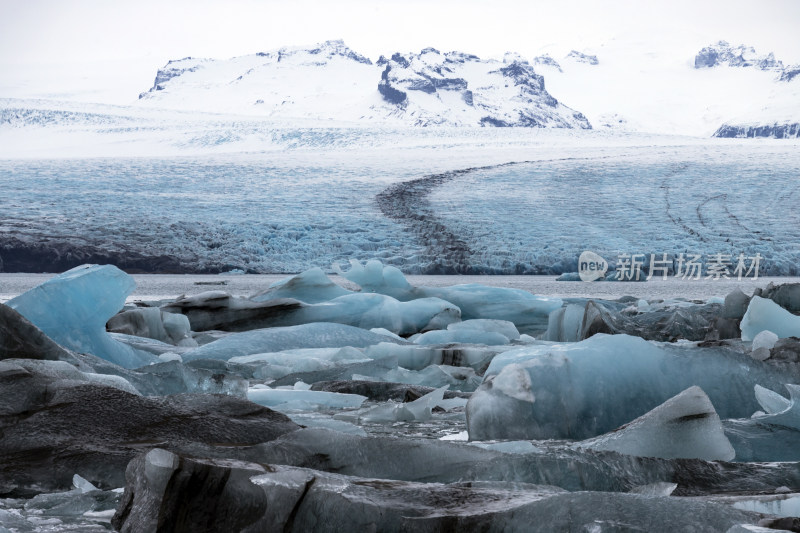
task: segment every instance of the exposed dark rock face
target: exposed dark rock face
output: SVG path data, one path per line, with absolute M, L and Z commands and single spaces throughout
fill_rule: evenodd
M 796 77 L 800 75 L 800 65 L 793 65 L 785 68 L 782 74 L 781 73 L 780 81 L 789 82 L 796 78 Z
M 788 138 L 800 138 L 800 123 L 790 123 L 780 124 L 776 123 L 769 125 L 744 125 L 726 124 L 722 126 L 714 133 L 713 137 L 730 138 L 753 138 L 760 137 L 781 139 Z
M 547 54 L 546 54 L 535 57 L 532 62 L 536 65 L 542 65 L 552 67 L 556 69 L 560 72 L 562 72 L 562 69 L 560 65 L 557 61 Z
M 418 54 L 393 54 L 391 59 L 382 58 L 378 63 L 384 67 L 378 89 L 386 102 L 401 107 L 400 111 L 414 116 L 416 125 L 446 124 L 450 125 L 473 124 L 501 127 L 549 127 L 591 129 L 590 125 L 584 116 L 562 105 L 545 90 L 543 78 L 526 61 L 512 57 L 505 62 L 482 60 L 475 56 L 456 52 L 444 53 L 427 47 Z M 448 93 L 460 93 L 460 100 L 469 107 L 459 109 L 458 104 L 451 104 L 454 113 L 440 113 L 440 104 L 432 105 L 431 100 L 413 95 L 422 92 L 444 102 L 453 102 Z M 484 75 L 477 79 L 475 72 L 483 69 Z M 469 110 L 471 106 L 481 115 Z
M 719 42 L 704 48 L 696 55 L 694 65 L 696 69 L 705 68 L 712 68 L 724 64 L 733 67 L 752 67 L 761 70 L 770 70 L 783 71 L 783 63 L 775 58 L 773 53 L 762 55 L 758 54 L 753 47 L 749 47 L 744 45 L 734 46 L 725 41 L 719 41 Z
M 391 66 L 387 64 L 386 68 L 383 72 L 381 81 L 378 85 L 379 92 L 388 103 L 401 106 L 407 102 L 407 94 L 400 90 L 396 89 L 389 84 L 388 77 L 389 71 L 391 70 Z
M 286 58 L 296 54 L 305 52 L 312 56 L 319 56 L 321 60 L 330 59 L 334 57 L 342 57 L 355 62 L 369 65 L 373 63 L 366 57 L 348 48 L 342 40 L 330 40 L 310 49 L 294 48 L 282 48 L 274 52 L 260 52 L 254 55 L 279 62 Z M 158 70 L 153 86 L 147 91 L 140 94 L 139 99 L 148 97 L 152 93 L 168 89 L 168 82 L 187 73 L 195 72 L 202 68 L 205 63 L 209 63 L 215 60 L 186 57 L 178 60 L 171 60 L 162 68 Z M 241 80 L 244 76 L 240 76 L 237 80 Z
M 573 60 L 591 65 L 598 65 L 599 63 L 597 56 L 585 54 L 576 50 L 572 50 L 566 57 Z
M 308 52 L 312 55 L 321 55 L 329 59 L 333 57 L 338 56 L 360 63 L 368 65 L 372 65 L 372 62 L 366 57 L 357 53 L 351 49 L 341 40 L 329 40 L 314 48 Z M 284 52 L 284 54 L 290 53 L 292 52 Z
M 71 486 L 72 477 L 76 472 L 100 488 L 114 488 L 123 485 L 125 466 L 137 453 L 157 445 L 175 450 L 187 450 L 199 445 L 211 457 L 216 451 L 224 456 L 226 447 L 255 445 L 299 428 L 285 416 L 242 399 L 229 396 L 197 394 L 147 398 L 105 384 L 76 381 L 66 369 L 50 369 L 44 373 L 33 368 L 29 370 L 9 360 L 0 364 L 0 494 L 7 496 L 22 496 L 49 490 L 65 490 Z

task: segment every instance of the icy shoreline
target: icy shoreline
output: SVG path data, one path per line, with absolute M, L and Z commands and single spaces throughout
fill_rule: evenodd
M 669 278 L 664 281 L 655 279 L 647 282 L 557 282 L 555 276 L 461 275 L 407 275 L 407 279 L 414 285 L 447 286 L 468 283 L 478 283 L 489 286 L 521 289 L 537 295 L 564 298 L 591 298 L 616 299 L 626 296 L 655 300 L 680 298 L 705 301 L 711 298 L 722 297 L 737 288 L 748 294 L 752 294 L 754 289 L 765 287 L 769 284 L 800 283 L 800 277 L 761 277 L 757 279 L 729 280 L 684 280 Z M 169 299 L 181 294 L 193 295 L 210 290 L 223 290 L 237 296 L 245 296 L 264 289 L 274 282 L 292 276 L 290 274 L 197 275 L 187 274 L 133 274 L 137 287 L 127 299 L 129 303 L 139 300 L 145 301 Z M 0 304 L 51 278 L 55 274 L 0 273 Z M 329 275 L 334 282 L 347 288 L 353 288 L 353 284 L 340 276 Z
M 22 293 L 0 306 L 0 522 L 31 531 L 44 516 L 53 525 L 91 530 L 109 522 L 119 531 L 141 531 L 185 515 L 185 530 L 244 530 L 248 524 L 271 530 L 350 530 L 366 523 L 383 530 L 437 530 L 452 523 L 463 529 L 574 530 L 605 522 L 656 532 L 693 529 L 738 532 L 737 524 L 784 525 L 800 490 L 797 411 L 800 395 L 800 284 L 772 287 L 764 277 L 748 287 L 713 282 L 693 283 L 713 296 L 697 299 L 587 298 L 587 291 L 688 291 L 693 282 L 558 282 L 547 276 L 405 276 L 395 267 L 354 261 L 332 278 L 317 267 L 269 284 L 275 276 L 129 276 L 114 266 L 84 265 L 59 275 L 0 275 Z M 141 291 L 184 295 L 142 302 L 133 291 L 138 282 Z M 580 291 L 585 297 L 557 298 L 540 294 L 543 290 Z

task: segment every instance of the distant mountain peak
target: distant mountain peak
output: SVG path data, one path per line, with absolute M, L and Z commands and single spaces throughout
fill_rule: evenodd
M 346 46 L 343 41 L 333 40 L 310 47 L 286 47 L 273 51 L 221 60 L 186 58 L 170 62 L 158 71 L 153 87 L 139 97 L 147 104 L 184 109 L 329 120 L 398 122 L 406 125 L 494 126 L 549 127 L 591 129 L 590 124 L 582 114 L 561 104 L 545 90 L 544 79 L 520 54 L 508 53 L 503 60 L 482 60 L 478 56 L 457 51 L 445 52 L 429 47 L 417 52 L 397 52 L 388 57 L 384 55 L 375 63 Z
M 475 124 L 490 126 L 555 127 L 590 129 L 590 125 L 583 115 L 562 105 L 545 90 L 543 77 L 535 72 L 533 67 L 517 54 L 506 54 L 503 61 L 483 60 L 474 55 L 457 52 L 442 53 L 427 47 L 419 53 L 394 53 L 390 59 L 383 58 L 377 64 L 385 66 L 377 89 L 387 103 L 400 106 L 404 114 L 416 117 L 414 123 L 418 125 L 439 124 Z M 450 107 L 446 112 L 432 112 L 439 107 Z
M 580 52 L 576 50 L 572 50 L 567 54 L 566 58 L 573 60 L 577 62 L 585 63 L 591 65 L 598 65 L 599 61 L 596 55 L 591 55 Z
M 773 53 L 766 54 L 758 54 L 752 46 L 741 45 L 733 46 L 726 41 L 721 40 L 716 43 L 702 49 L 695 57 L 695 68 L 711 68 L 722 65 L 733 67 L 751 67 L 763 70 L 783 71 L 783 63 L 775 58 Z

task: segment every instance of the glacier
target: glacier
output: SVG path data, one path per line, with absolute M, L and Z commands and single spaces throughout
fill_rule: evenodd
M 584 147 L 577 138 L 529 134 L 523 142 L 501 132 L 486 134 L 425 130 L 412 135 L 400 130 L 373 135 L 377 142 L 400 146 L 384 160 L 362 146 L 370 140 L 370 130 L 291 130 L 273 128 L 263 134 L 282 136 L 267 145 L 281 147 L 266 159 L 250 155 L 220 154 L 205 156 L 191 153 L 179 161 L 162 157 L 120 157 L 115 159 L 1 160 L 0 169 L 4 185 L 15 190 L 18 201 L 6 207 L 6 226 L 14 233 L 0 235 L 0 252 L 4 271 L 62 271 L 86 262 L 114 264 L 132 272 L 220 273 L 238 269 L 253 273 L 298 273 L 315 266 L 329 272 L 332 264 L 378 259 L 409 274 L 461 272 L 476 274 L 557 274 L 577 271 L 577 256 L 590 248 L 615 266 L 619 253 L 674 254 L 687 250 L 701 254 L 762 255 L 761 275 L 798 275 L 796 250 L 775 243 L 798 241 L 798 228 L 777 214 L 798 200 L 792 183 L 799 161 L 790 146 L 706 146 L 698 140 L 676 148 L 674 139 L 652 139 L 653 148 L 638 147 L 630 138 L 600 138 Z M 613 185 L 634 179 L 640 186 L 627 192 L 640 209 L 632 210 Z M 767 178 L 782 193 L 748 196 Z M 385 192 L 397 218 L 390 218 L 374 200 Z M 458 264 L 446 259 L 451 242 L 463 243 Z M 475 169 L 452 175 L 449 181 L 419 179 L 455 170 Z M 59 224 L 44 223 L 35 213 L 52 211 Z M 708 186 L 728 188 L 724 198 L 706 194 Z M 595 205 L 602 205 L 605 215 L 587 223 Z M 72 191 L 84 178 L 93 184 L 77 196 Z M 615 213 L 632 217 L 630 227 L 620 227 Z M 698 201 L 678 202 L 677 191 L 685 191 Z M 550 227 L 569 228 L 554 243 Z M 546 149 L 549 154 L 531 161 L 530 150 Z M 719 154 L 711 160 L 702 160 L 707 149 Z M 550 224 L 531 223 L 533 213 Z M 335 153 L 340 147 L 354 158 L 348 159 Z M 173 191 L 168 196 L 155 193 L 167 186 Z M 325 156 L 309 158 L 308 152 L 315 149 Z M 735 183 L 727 183 L 722 176 L 737 175 Z M 448 138 L 460 139 L 450 151 Z M 410 222 L 421 218 L 427 222 L 418 227 Z M 239 186 L 230 191 L 228 181 L 233 179 Z M 549 179 L 555 174 L 563 177 L 558 184 Z

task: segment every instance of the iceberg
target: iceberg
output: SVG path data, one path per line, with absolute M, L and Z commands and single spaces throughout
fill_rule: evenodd
M 456 367 L 445 365 L 430 365 L 419 371 L 408 370 L 395 365 L 388 369 L 384 366 L 375 365 L 373 368 L 361 368 L 362 374 L 352 373 L 349 379 L 365 381 L 373 380 L 424 386 L 437 388 L 447 385 L 453 390 L 468 392 L 474 391 L 480 384 L 480 378 L 473 369 L 466 367 Z M 388 358 L 377 361 L 386 362 Z
M 271 284 L 269 288 L 250 297 L 251 301 L 262 302 L 287 298 L 297 300 L 309 304 L 320 303 L 354 293 L 336 284 L 318 267 L 314 267 L 299 274 L 284 279 Z
M 249 388 L 247 395 L 248 400 L 263 406 L 278 410 L 306 410 L 336 408 L 358 408 L 367 398 L 359 395 L 296 389 Z
M 755 415 L 751 418 L 755 421 L 768 424 L 781 426 L 800 431 L 800 385 L 792 384 L 784 384 L 791 396 L 788 400 L 773 392 L 763 388 L 756 389 L 756 397 L 766 412 L 765 414 Z
M 800 421 L 792 401 L 766 388 L 755 385 L 755 397 L 764 411 L 758 411 L 748 419 L 731 419 L 723 421 L 725 433 L 736 452 L 736 460 L 744 462 L 793 462 L 800 461 L 800 447 L 796 446 L 800 438 L 800 429 L 796 426 Z M 791 393 L 797 394 L 796 386 L 786 384 Z
M 135 368 L 157 361 L 155 356 L 132 348 L 111 338 L 106 331 L 106 322 L 124 306 L 126 298 L 136 286 L 132 277 L 112 265 L 82 265 L 59 275 L 8 301 L 7 305 L 17 311 L 57 343 L 74 351 L 92 354 L 126 368 Z
M 343 363 L 365 362 L 370 360 L 363 352 L 358 349 L 350 347 L 342 348 L 319 348 L 297 349 L 251 355 L 231 358 L 229 362 L 239 364 L 245 364 L 257 367 L 252 376 L 257 379 L 279 379 L 292 373 L 305 372 L 313 372 L 335 368 Z
M 114 316 L 107 322 L 106 329 L 110 332 L 119 333 L 128 335 L 148 338 L 179 346 L 190 347 L 197 347 L 197 343 L 192 337 L 189 319 L 183 314 L 170 313 L 157 308 L 147 307 L 124 311 Z
M 760 332 L 753 338 L 751 356 L 755 359 L 762 361 L 768 359 L 771 355 L 771 350 L 780 338 L 774 333 L 768 330 L 764 330 Z
M 443 405 L 444 401 L 444 393 L 449 387 L 446 385 L 428 393 L 414 401 L 397 404 L 379 405 L 364 412 L 359 415 L 359 421 L 371 422 L 390 423 L 401 421 L 426 421 L 431 419 L 433 408 Z
M 166 311 L 187 314 L 193 330 L 202 331 L 213 329 L 232 331 L 245 331 L 269 327 L 285 327 L 318 322 L 329 322 L 350 325 L 366 329 L 381 328 L 394 334 L 407 335 L 429 330 L 444 328 L 449 324 L 460 320 L 461 312 L 455 305 L 437 298 L 421 298 L 407 302 L 401 302 L 389 296 L 378 294 L 352 293 L 346 290 L 344 294 L 331 299 L 313 303 L 305 303 L 296 299 L 280 298 L 256 300 L 232 296 L 223 291 L 211 291 L 194 296 L 181 298 L 161 308 Z M 302 297 L 310 298 L 303 292 Z
M 584 338 L 583 331 L 585 307 L 577 304 L 571 304 L 555 310 L 551 312 L 548 318 L 548 324 L 544 339 L 545 340 L 560 342 L 577 342 Z
M 381 328 L 398 335 L 406 335 L 443 328 L 461 319 L 461 312 L 456 306 L 439 298 L 431 297 L 420 298 L 405 302 L 399 301 L 392 297 L 380 294 L 364 294 L 357 293 L 341 296 L 327 302 L 305 306 L 275 321 L 274 326 L 286 326 L 317 322 L 332 322 L 350 325 L 366 329 Z
M 400 270 L 392 266 L 384 266 L 380 261 L 372 260 L 363 265 L 358 260 L 350 260 L 351 268 L 346 272 L 338 265 L 333 265 L 334 270 L 340 275 L 357 284 L 365 291 L 389 295 L 401 301 L 406 301 L 429 297 L 439 298 L 455 305 L 461 310 L 461 317 L 464 321 L 471 319 L 493 319 L 511 321 L 520 331 L 531 332 L 546 330 L 549 313 L 561 307 L 563 302 L 557 298 L 538 297 L 526 291 L 512 288 L 493 287 L 477 284 L 466 284 L 447 287 L 415 287 L 410 284 Z
M 470 367 L 477 371 L 482 371 L 496 354 L 504 350 L 513 348 L 508 346 L 499 346 L 453 345 L 449 344 L 445 346 L 424 344 L 420 345 L 401 345 L 387 342 L 382 343 L 365 348 L 364 356 L 374 359 L 382 359 L 390 357 L 396 357 L 399 366 L 409 370 L 422 370 L 431 365 L 442 365 Z M 424 333 L 421 337 L 437 332 Z M 444 330 L 445 334 L 450 333 Z
M 183 296 L 161 307 L 162 311 L 184 315 L 188 318 L 192 330 L 199 331 L 219 330 L 236 332 L 280 325 L 276 323 L 287 315 L 301 308 L 303 304 L 297 300 L 287 299 L 278 299 L 262 302 L 258 302 L 242 297 L 235 297 L 225 291 L 208 291 L 190 296 Z
M 694 386 L 689 388 L 642 416 L 610 433 L 579 443 L 579 447 L 597 450 L 612 451 L 629 455 L 670 459 L 674 458 L 732 461 L 736 455 L 734 449 L 725 435 L 721 421 L 708 397 L 699 387 Z
M 719 347 L 702 348 L 687 344 L 657 343 L 630 336 L 599 334 L 577 343 L 526 346 L 501 353 L 492 360 L 479 387 L 469 400 L 466 411 L 468 428 L 471 440 L 504 439 L 549 439 L 554 438 L 585 439 L 606 433 L 638 417 L 693 385 L 701 387 L 708 395 L 722 418 L 748 417 L 757 407 L 752 391 L 755 384 L 779 386 L 793 379 L 792 374 L 771 365 L 754 360 L 745 354 Z
M 800 316 L 794 315 L 773 301 L 754 295 L 741 322 L 742 341 L 751 341 L 761 332 L 767 330 L 772 332 L 780 338 L 795 337 L 800 337 Z
M 520 334 L 512 322 L 500 320 L 482 319 L 472 319 L 464 321 L 452 323 L 444 330 L 429 331 L 412 340 L 417 344 L 424 345 L 457 343 L 464 344 L 480 344 L 490 346 L 504 345 L 520 338 Z
M 738 509 L 727 503 L 690 498 L 659 498 L 619 492 L 569 492 L 551 485 L 498 481 L 480 481 L 444 483 L 406 481 L 389 478 L 362 477 L 284 465 L 202 459 L 155 449 L 135 457 L 126 471 L 127 487 L 112 523 L 116 530 L 125 533 L 157 530 L 161 526 L 171 531 L 180 529 L 179 517 L 189 512 L 195 529 L 206 531 L 363 531 L 365 524 L 373 531 L 523 531 L 540 532 L 563 531 L 725 531 L 738 524 L 754 524 L 763 516 L 759 513 Z M 327 437 L 340 437 L 339 433 L 327 431 Z
M 230 335 L 183 354 L 183 360 L 187 362 L 200 359 L 217 359 L 228 360 L 234 357 L 304 348 L 333 348 L 349 346 L 360 348 L 384 342 L 392 342 L 392 338 L 352 326 L 335 323 L 313 323 L 295 326 L 260 329 Z

